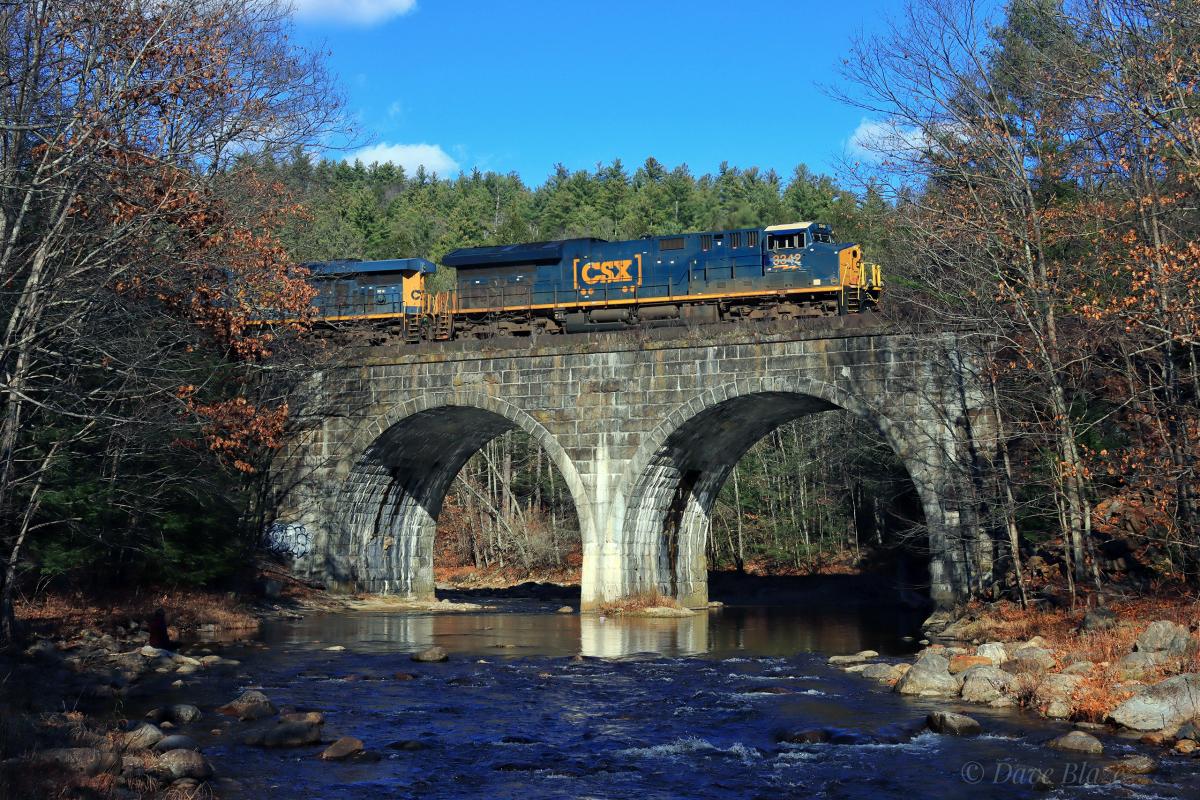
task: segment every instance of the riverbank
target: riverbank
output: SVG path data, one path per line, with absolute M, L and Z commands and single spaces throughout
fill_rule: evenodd
M 18 617 L 28 634 L 24 649 L 0 652 L 0 797 L 184 798 L 219 788 L 219 779 L 189 736 L 173 735 L 172 730 L 196 720 L 200 712 L 180 696 L 199 674 L 240 670 L 240 660 L 222 656 L 224 646 L 258 637 L 263 620 L 295 618 L 295 601 L 246 600 L 232 593 L 162 589 L 97 597 L 80 594 L 49 594 L 18 604 Z M 162 697 L 165 703 L 146 720 L 127 715 L 127 709 Z
M 1182 601 L 1142 599 L 1087 611 L 1029 611 L 1007 604 L 977 607 L 958 617 L 936 615 L 927 621 L 930 642 L 910 660 L 884 661 L 871 652 L 832 656 L 829 663 L 886 686 L 903 695 L 998 709 L 1015 708 L 1049 719 L 1071 722 L 1079 729 L 1065 745 L 1100 754 L 1104 749 L 1096 734 L 1135 739 L 1159 751 L 1161 757 L 1200 758 L 1200 642 L 1196 604 Z

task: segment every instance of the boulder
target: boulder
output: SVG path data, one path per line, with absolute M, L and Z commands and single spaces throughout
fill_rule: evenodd
M 1052 652 L 1044 647 L 1026 645 L 1015 650 L 1011 655 L 1011 660 L 1017 668 L 1011 671 L 1037 672 L 1050 670 L 1054 668 L 1056 663 Z
M 407 672 L 397 672 L 393 674 L 393 679 L 399 681 L 407 681 L 414 680 L 418 677 L 415 674 Z
M 1103 745 L 1097 738 L 1083 731 L 1075 730 L 1056 738 L 1048 743 L 1049 747 L 1059 750 L 1096 755 L 1103 752 Z
M 196 706 L 188 704 L 178 704 L 171 706 L 168 710 L 168 718 L 177 724 L 189 724 L 201 719 L 201 712 Z
M 1144 775 L 1154 772 L 1158 765 L 1154 759 L 1146 755 L 1134 754 L 1125 757 L 1107 767 L 1108 771 L 1115 775 Z
M 1176 743 L 1173 749 L 1176 753 L 1183 755 L 1191 755 L 1197 752 L 1200 747 L 1196 740 L 1190 739 L 1179 739 Z
M 448 659 L 448 654 L 442 647 L 434 646 L 421 651 L 413 653 L 411 657 L 413 661 L 428 663 L 443 662 Z
M 364 745 L 362 741 L 353 737 L 345 736 L 338 739 L 322 752 L 320 756 L 322 760 L 330 761 L 343 760 L 359 754 L 364 751 Z
M 1127 728 L 1140 731 L 1151 731 L 1174 728 L 1189 720 L 1200 717 L 1200 673 L 1186 673 L 1169 678 L 1158 683 L 1144 688 L 1136 695 L 1127 700 L 1115 709 L 1109 717 L 1112 721 Z
M 873 658 L 878 657 L 879 653 L 872 650 L 864 650 L 853 654 L 832 656 L 828 659 L 828 663 L 832 665 L 850 665 L 863 663 Z
M 897 665 L 882 663 L 864 664 L 860 674 L 864 677 L 880 681 L 890 681 L 899 678 L 901 673 L 897 670 Z
M 999 666 L 1009 659 L 1007 651 L 1002 643 L 996 642 L 990 642 L 977 646 L 975 655 L 988 658 L 994 666 Z
M 1077 661 L 1062 670 L 1062 674 L 1083 676 L 1091 674 L 1095 666 L 1093 662 L 1087 661 Z
M 961 736 L 978 734 L 982 732 L 982 727 L 978 721 L 968 716 L 951 712 L 933 712 L 927 716 L 928 727 L 935 732 L 940 734 Z
M 133 730 L 124 734 L 122 744 L 123 750 L 139 750 L 151 748 L 165 737 L 158 727 L 150 723 L 143 723 Z
M 318 723 L 308 722 L 291 722 L 282 720 L 273 725 L 253 731 L 246 735 L 243 740 L 244 744 L 273 748 L 297 747 L 320 743 L 322 726 Z
M 190 749 L 176 749 L 162 753 L 158 758 L 155 771 L 169 776 L 170 780 L 190 779 L 200 781 L 206 780 L 211 777 L 213 772 L 212 768 L 206 760 L 200 753 Z
M 223 714 L 236 717 L 243 721 L 252 721 L 272 716 L 278 712 L 266 695 L 259 691 L 250 690 L 245 692 L 236 699 L 216 710 Z
M 154 745 L 153 749 L 157 752 L 161 753 L 173 750 L 181 749 L 192 750 L 199 750 L 199 746 L 192 738 L 185 735 L 176 734 L 167 736 L 161 739 Z
M 1136 651 L 1127 654 L 1121 658 L 1117 665 L 1118 672 L 1123 679 L 1130 680 L 1141 679 L 1163 664 L 1169 656 L 1164 652 L 1154 651 Z
M 562 606 L 558 608 L 556 613 L 563 614 L 570 614 L 574 613 L 574 609 L 570 606 Z
M 974 667 L 985 666 L 993 666 L 992 660 L 986 656 L 974 655 L 956 655 L 949 659 L 948 671 L 952 674 L 958 674 L 966 671 Z
M 961 692 L 963 700 L 976 703 L 990 703 L 1010 695 L 1016 691 L 1017 681 L 1013 675 L 995 666 L 982 666 L 973 668 L 962 674 L 964 680 Z
M 929 696 L 953 696 L 959 693 L 959 681 L 948 672 L 949 663 L 946 658 L 935 653 L 928 653 L 920 658 L 900 679 L 895 686 L 895 691 L 906 695 Z
M 1073 709 L 1073 694 L 1082 681 L 1082 676 L 1059 673 L 1046 675 L 1038 684 L 1036 688 L 1036 700 L 1043 705 L 1045 716 L 1054 719 L 1065 719 L 1070 716 Z
M 1160 620 L 1152 623 L 1138 637 L 1135 644 L 1136 652 L 1159 653 L 1165 653 L 1170 656 L 1185 656 L 1195 649 L 1196 644 L 1186 627 L 1166 620 Z

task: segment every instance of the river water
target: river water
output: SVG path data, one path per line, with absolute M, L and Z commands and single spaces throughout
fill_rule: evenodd
M 635 798 L 639 800 L 721 798 L 1004 798 L 1198 797 L 1196 760 L 1166 760 L 1150 786 L 1108 784 L 1098 770 L 1118 755 L 1140 751 L 1136 742 L 1106 735 L 1103 758 L 1070 756 L 1044 748 L 1044 743 L 1067 728 L 1013 712 L 962 708 L 983 723 L 985 735 L 966 739 L 915 732 L 928 712 L 946 705 L 909 699 L 825 664 L 828 655 L 870 648 L 895 658 L 912 651 L 919 617 L 864 608 L 809 610 L 792 607 L 728 607 L 684 619 L 607 618 L 552 613 L 556 604 L 501 600 L 494 610 L 465 613 L 342 613 L 310 616 L 299 622 L 269 624 L 261 643 L 228 652 L 243 661 L 242 672 L 208 677 L 188 689 L 187 701 L 211 708 L 250 687 L 261 688 L 278 705 L 326 712 L 326 733 L 359 737 L 380 760 L 327 764 L 315 758 L 323 747 L 268 751 L 237 744 L 238 723 L 228 724 L 223 734 L 198 737 L 218 773 L 241 784 L 223 796 L 253 798 Z M 835 730 L 834 742 L 802 745 L 780 743 L 778 734 L 815 728 Z M 436 643 L 451 653 L 446 664 L 413 664 L 408 655 Z M 1034 787 L 1039 772 L 1057 784 L 1051 791 Z M 416 674 L 413 680 L 396 680 L 397 671 Z

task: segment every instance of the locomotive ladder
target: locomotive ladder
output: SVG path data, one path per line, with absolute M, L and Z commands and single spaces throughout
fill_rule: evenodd
M 851 284 L 844 289 L 844 301 L 847 313 L 856 313 L 860 311 L 862 307 L 862 288 L 856 284 Z
M 405 314 L 403 327 L 404 333 L 404 339 L 406 343 L 413 344 L 419 343 L 421 339 L 421 332 L 423 315 L 419 314 Z
M 455 294 L 451 291 L 431 295 L 427 293 L 423 299 L 423 316 L 430 321 L 429 337 L 432 341 L 445 341 L 453 337 L 453 309 L 455 305 Z

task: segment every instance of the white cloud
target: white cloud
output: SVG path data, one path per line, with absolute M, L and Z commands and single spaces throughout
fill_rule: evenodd
M 402 167 L 410 174 L 416 171 L 417 167 L 423 165 L 427 172 L 434 172 L 444 176 L 454 173 L 459 169 L 459 163 L 438 145 L 424 144 L 390 144 L 382 142 L 348 155 L 345 160 L 352 162 L 359 159 L 365 164 L 389 162 Z
M 298 18 L 310 21 L 319 21 L 363 25 L 370 25 L 409 13 L 416 8 L 416 0 L 293 0 L 293 5 Z
M 927 147 L 929 140 L 916 128 L 900 126 L 888 122 L 863 118 L 846 143 L 845 148 L 851 156 L 863 161 L 878 162 L 888 158 L 911 156 Z

